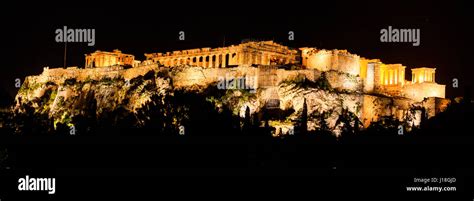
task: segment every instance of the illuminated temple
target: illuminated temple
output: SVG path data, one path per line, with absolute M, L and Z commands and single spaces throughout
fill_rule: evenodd
M 297 51 L 285 46 L 269 41 L 257 42 L 253 41 L 231 46 L 218 48 L 201 48 L 177 51 L 162 53 L 145 54 L 147 60 L 150 60 L 154 62 L 159 62 L 165 66 L 172 66 L 185 64 L 190 65 L 195 65 L 210 68 L 219 68 L 231 66 L 252 65 L 290 64 L 291 63 L 295 63 L 296 59 Z

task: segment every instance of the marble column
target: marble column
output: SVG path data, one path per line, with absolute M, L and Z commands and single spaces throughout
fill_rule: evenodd
M 426 82 L 428 75 L 428 71 L 427 73 L 425 69 L 424 71 L 423 71 L 425 75 L 423 79 L 423 82 Z
M 398 69 L 395 69 L 394 72 L 394 84 L 398 84 Z
M 226 55 L 228 54 L 223 54 L 222 59 L 222 67 L 226 67 Z
M 209 68 L 213 68 L 213 63 L 212 58 L 213 60 L 213 55 L 209 55 L 209 62 L 208 66 Z

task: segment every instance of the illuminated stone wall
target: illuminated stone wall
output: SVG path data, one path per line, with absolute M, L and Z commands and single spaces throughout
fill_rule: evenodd
M 425 98 L 428 97 L 432 97 L 445 98 L 445 85 L 442 85 L 434 83 L 424 82 L 426 83 L 418 83 L 406 84 L 402 89 L 402 96 L 412 99 L 416 101 L 421 101 Z
M 45 83 L 49 81 L 58 84 L 62 84 L 65 80 L 70 78 L 74 78 L 78 81 L 84 81 L 88 79 L 95 80 L 99 80 L 106 77 L 111 78 L 122 76 L 126 79 L 131 79 L 138 76 L 143 75 L 147 72 L 152 69 L 156 69 L 159 67 L 155 64 L 151 64 L 149 65 L 144 65 L 139 67 L 133 68 L 125 69 L 121 66 L 117 66 L 97 68 L 85 68 L 69 67 L 65 69 L 63 68 L 44 68 L 42 74 L 35 76 L 28 76 L 29 79 L 39 83 Z
M 302 64 L 308 68 L 313 69 L 317 69 L 323 71 L 334 70 L 347 73 L 354 75 L 360 75 L 360 56 L 353 54 L 351 54 L 345 50 L 320 50 L 313 48 L 300 48 L 301 52 L 302 60 Z
M 374 90 L 375 86 L 375 71 L 376 63 L 372 62 L 371 63 L 367 63 L 367 65 L 363 68 L 361 68 L 361 70 L 364 69 L 365 75 L 360 77 L 363 79 L 364 91 L 365 92 L 371 92 Z
M 246 86 L 251 87 L 257 83 L 254 82 L 258 82 L 258 69 L 253 67 L 239 67 L 228 69 L 211 68 L 193 67 L 187 67 L 173 76 L 173 85 L 178 88 L 196 86 L 206 86 L 210 84 L 217 83 L 221 79 L 229 80 L 232 79 L 248 78 L 246 81 Z

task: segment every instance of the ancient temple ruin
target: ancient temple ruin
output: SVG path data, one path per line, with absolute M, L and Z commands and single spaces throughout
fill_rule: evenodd
M 121 53 L 123 52 L 119 50 L 116 49 L 111 52 L 101 51 L 98 50 L 93 53 L 85 55 L 85 68 L 96 68 L 107 67 L 117 65 L 122 65 L 137 66 L 139 62 L 135 60 L 135 59 L 134 55 Z
M 227 47 L 213 48 L 201 48 L 161 53 L 155 53 L 145 54 L 146 60 L 150 60 L 154 62 L 158 62 L 164 66 L 191 65 L 199 66 L 207 68 L 222 68 L 232 66 L 241 66 L 281 64 L 290 64 L 296 62 L 297 51 L 271 41 L 267 41 L 259 42 L 251 41 L 236 45 L 232 45 Z
M 429 68 L 425 67 L 419 68 L 412 68 L 412 81 L 405 80 L 405 67 L 401 64 L 386 64 L 377 59 L 367 59 L 350 53 L 346 50 L 325 50 L 305 47 L 301 49 L 302 65 L 308 69 L 316 69 L 320 71 L 334 71 L 343 72 L 351 75 L 360 77 L 362 79 L 364 92 L 382 94 L 397 97 L 406 97 L 421 102 L 424 98 L 431 97 L 445 98 L 445 85 L 440 85 L 435 82 L 435 68 Z

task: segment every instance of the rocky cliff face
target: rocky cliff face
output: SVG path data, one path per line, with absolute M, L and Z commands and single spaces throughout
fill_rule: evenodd
M 15 113 L 20 114 L 30 111 L 37 115 L 43 115 L 52 120 L 55 130 L 58 124 L 76 126 L 81 119 L 89 119 L 101 123 L 100 119 L 107 119 L 114 124 L 126 123 L 130 127 L 148 126 L 146 124 L 159 124 L 159 129 L 178 129 L 182 126 L 198 121 L 214 121 L 213 118 L 222 119 L 219 115 L 223 115 L 227 111 L 237 119 L 253 118 L 253 126 L 262 127 L 266 124 L 273 128 L 273 135 L 293 134 L 302 128 L 308 131 L 327 130 L 338 136 L 346 129 L 361 129 L 369 123 L 383 116 L 400 116 L 400 120 L 407 120 L 411 102 L 383 97 L 371 96 L 361 93 L 360 80 L 352 76 L 340 75 L 336 72 L 322 73 L 304 72 L 300 74 L 295 70 L 291 79 L 281 80 L 274 86 L 259 87 L 256 91 L 245 89 L 219 89 L 216 77 L 239 77 L 258 76 L 255 68 L 218 69 L 186 68 L 169 68 L 133 69 L 133 74 L 128 70 L 106 76 L 91 77 L 79 76 L 57 79 L 52 79 L 43 75 L 27 77 L 16 97 Z M 300 75 L 311 74 L 310 78 L 301 79 Z M 337 85 L 342 78 L 346 85 Z M 152 121 L 153 117 L 159 121 Z
M 71 123 L 72 117 L 90 112 L 94 113 L 94 115 L 101 116 L 103 112 L 114 111 L 120 108 L 124 109 L 133 113 L 151 100 L 152 96 L 164 97 L 172 93 L 171 79 L 169 77 L 161 76 L 156 71 L 149 71 L 148 73 L 136 77 L 130 80 L 126 80 L 121 77 L 105 77 L 99 80 L 88 79 L 81 81 L 74 78 L 65 79 L 63 83 L 57 83 L 49 81 L 43 82 L 31 82 L 35 77 L 28 77 L 20 89 L 16 97 L 17 104 L 14 109 L 18 112 L 23 112 L 26 105 L 33 108 L 36 114 L 47 114 L 49 118 L 54 119 L 54 122 Z

